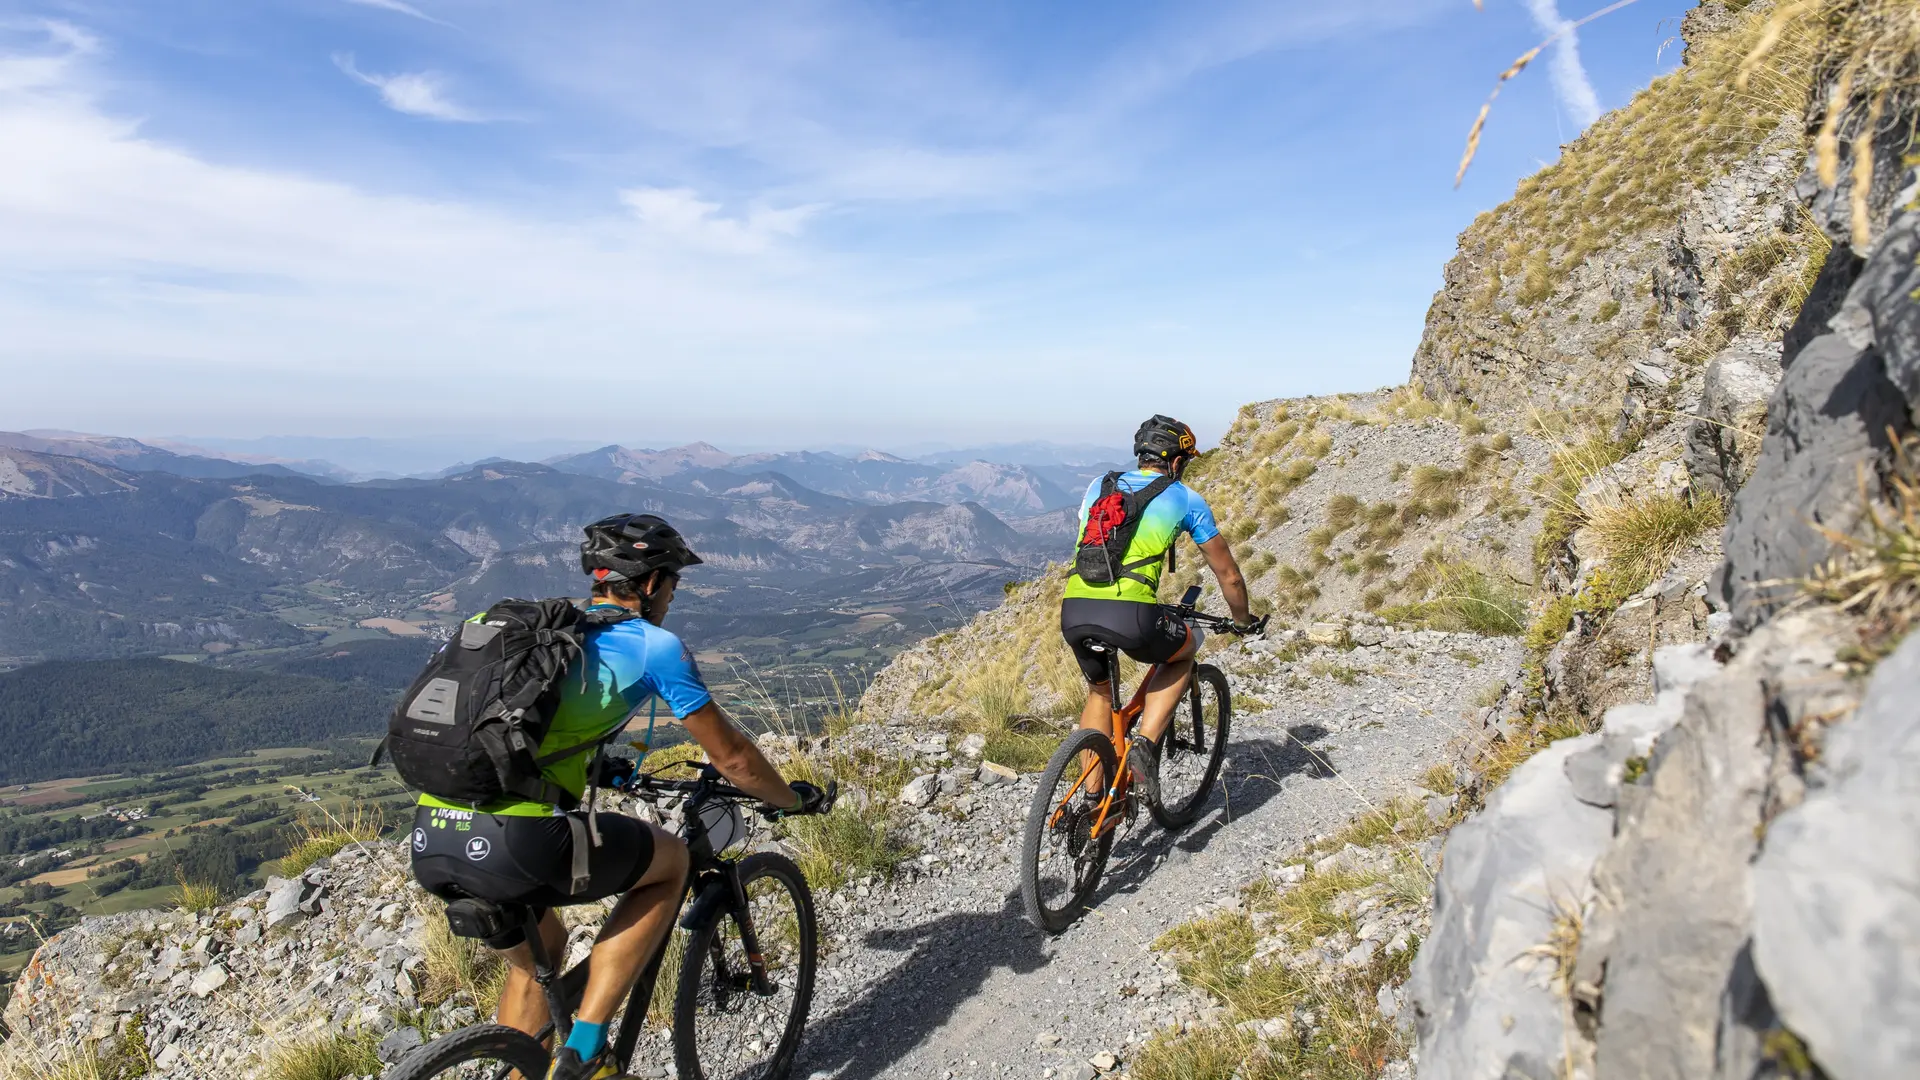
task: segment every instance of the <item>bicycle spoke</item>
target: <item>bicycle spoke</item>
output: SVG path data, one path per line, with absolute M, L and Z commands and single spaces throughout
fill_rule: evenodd
M 765 966 L 770 992 L 763 995 L 755 990 L 738 920 L 723 914 L 706 957 L 695 1005 L 692 1036 L 705 1080 L 750 1080 L 764 1076 L 776 1057 L 794 1015 L 803 965 L 800 913 L 795 897 L 780 878 L 768 876 L 747 883 L 748 908 Z
M 1156 819 L 1166 828 L 1179 828 L 1191 823 L 1203 807 L 1219 772 L 1230 722 L 1230 707 L 1224 675 L 1209 665 L 1199 666 L 1193 683 L 1161 739 L 1157 773 L 1159 796 L 1153 808 Z
M 1047 930 L 1061 930 L 1092 891 L 1100 878 L 1122 806 L 1091 798 L 1083 779 L 1089 775 L 1116 776 L 1111 742 L 1097 731 L 1079 730 L 1068 737 L 1048 766 L 1030 809 L 1022 855 L 1022 890 L 1030 917 Z M 1104 814 L 1109 823 L 1096 836 L 1095 825 Z

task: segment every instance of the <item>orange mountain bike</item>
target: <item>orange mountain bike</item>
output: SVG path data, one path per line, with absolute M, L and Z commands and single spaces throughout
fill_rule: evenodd
M 1028 917 L 1049 933 L 1061 932 L 1075 920 L 1096 888 L 1118 829 L 1135 821 L 1142 802 L 1161 827 L 1174 831 L 1191 824 L 1208 798 L 1222 763 L 1231 720 L 1231 698 L 1225 674 L 1210 664 L 1196 664 L 1184 701 L 1154 744 L 1158 764 L 1152 781 L 1136 794 L 1129 764 L 1130 736 L 1144 708 L 1146 690 L 1162 666 L 1150 667 L 1129 702 L 1111 713 L 1111 734 L 1077 727 L 1057 749 L 1043 774 L 1026 822 L 1021 865 L 1021 890 Z M 1195 610 L 1200 590 L 1196 585 L 1170 611 L 1187 621 L 1220 632 L 1235 632 L 1232 621 Z M 1120 701 L 1119 652 L 1110 643 L 1090 638 L 1086 647 L 1106 657 L 1108 684 Z M 1254 634 L 1264 630 L 1265 618 L 1255 623 Z

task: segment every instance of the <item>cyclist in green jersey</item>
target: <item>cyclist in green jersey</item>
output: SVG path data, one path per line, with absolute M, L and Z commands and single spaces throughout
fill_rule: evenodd
M 649 823 L 612 813 L 594 816 L 585 887 L 575 889 L 574 843 L 590 831 L 580 811 L 570 815 L 553 805 L 514 798 L 476 807 L 422 795 L 412 838 L 414 875 L 425 889 L 449 900 L 465 897 L 526 904 L 540 911 L 539 926 L 549 955 L 561 955 L 567 932 L 552 908 L 620 896 L 593 946 L 589 977 L 566 1045 L 556 1051 L 549 1080 L 602 1080 L 619 1072 L 607 1049 L 606 1026 L 666 932 L 686 881 L 689 855 L 680 837 Z M 558 681 L 563 694 L 536 755 L 609 738 L 638 710 L 657 698 L 670 707 L 728 782 L 770 805 L 806 812 L 819 806 L 823 794 L 803 781 L 789 785 L 711 698 L 688 647 L 663 627 L 682 569 L 702 562 L 673 527 L 655 515 L 613 516 L 588 526 L 581 549 L 582 567 L 593 578 L 592 603 L 628 609 L 641 617 L 590 630 L 582 653 Z M 533 1034 L 548 1020 L 546 999 L 533 977 L 531 953 L 518 929 L 486 944 L 502 952 L 510 967 L 497 1021 Z M 578 798 L 587 787 L 589 754 L 574 754 L 543 767 L 545 778 Z M 602 760 L 600 783 L 629 779 L 635 763 L 622 757 Z
M 1137 429 L 1134 446 L 1138 469 L 1119 475 L 1117 489 L 1138 492 L 1165 475 L 1173 480 L 1141 510 L 1139 523 L 1112 584 L 1088 584 L 1077 572 L 1069 577 L 1061 606 L 1061 630 L 1091 686 L 1079 726 L 1111 734 L 1112 688 L 1106 681 L 1105 657 L 1086 646 L 1093 638 L 1143 663 L 1163 665 L 1148 689 L 1141 720 L 1132 737 L 1129 759 L 1139 777 L 1149 782 L 1155 773 L 1154 747 L 1184 693 L 1203 634 L 1158 603 L 1158 585 L 1165 558 L 1182 532 L 1190 535 L 1211 568 L 1235 624 L 1251 629 L 1253 624 L 1244 577 L 1205 500 L 1178 479 L 1197 454 L 1197 443 L 1191 427 L 1158 413 Z M 1081 535 L 1104 481 L 1096 478 L 1089 488 L 1080 513 Z

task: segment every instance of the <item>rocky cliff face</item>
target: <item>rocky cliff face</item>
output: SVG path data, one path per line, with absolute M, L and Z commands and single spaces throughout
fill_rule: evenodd
M 1483 411 L 1595 409 L 1611 413 L 1630 394 L 1629 411 L 1683 409 L 1697 400 L 1703 366 L 1722 348 L 1739 341 L 1778 344 L 1824 254 L 1825 242 L 1792 195 L 1805 153 L 1803 115 L 1811 65 L 1799 37 L 1748 71 L 1743 66 L 1766 29 L 1769 5 L 1708 2 L 1689 14 L 1682 27 L 1687 63 L 1570 143 L 1557 163 L 1522 182 L 1513 200 L 1481 216 L 1464 234 L 1428 315 L 1427 330 L 1414 358 L 1414 380 L 1435 397 L 1466 399 Z
M 1695 490 L 1732 492 L 1721 560 L 1701 601 L 1720 610 L 1710 646 L 1655 655 L 1655 701 L 1607 708 L 1599 729 L 1530 760 L 1450 839 L 1436 899 L 1435 930 L 1415 966 L 1422 1076 L 1739 1077 L 1785 1076 L 1892 1077 L 1910 1073 L 1920 1009 L 1914 829 L 1920 794 L 1912 782 L 1912 695 L 1920 689 L 1920 645 L 1899 642 L 1911 618 L 1910 573 L 1887 560 L 1912 540 L 1908 474 L 1898 449 L 1915 416 L 1916 241 L 1915 177 L 1907 167 L 1920 13 L 1913 4 L 1864 2 L 1719 12 L 1715 34 L 1754 53 L 1757 32 L 1810 48 L 1808 113 L 1780 129 L 1794 160 L 1789 208 L 1831 245 L 1791 326 L 1757 334 L 1747 320 L 1705 366 L 1685 443 Z M 1431 363 L 1428 375 L 1457 392 L 1486 394 L 1485 369 Z M 1720 267 L 1750 262 L 1751 238 L 1697 262 L 1709 283 Z M 1532 940 L 1542 971 L 1531 981 L 1509 974 L 1514 942 Z M 1569 664 L 1588 652 L 1575 625 L 1554 653 Z M 1718 49 L 1712 37 L 1690 42 L 1689 65 Z M 1702 429 L 1714 422 L 1747 435 L 1730 443 Z M 1731 167 L 1733 179 L 1762 164 L 1752 156 Z M 1585 578 L 1575 537 L 1570 570 Z M 1487 1015 L 1518 1018 L 1489 1029 Z

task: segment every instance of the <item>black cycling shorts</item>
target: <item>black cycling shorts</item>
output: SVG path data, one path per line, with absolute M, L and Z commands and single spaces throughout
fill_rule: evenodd
M 419 806 L 411 839 L 413 874 L 422 887 L 443 899 L 477 898 L 496 902 L 527 904 L 539 914 L 548 908 L 588 903 L 627 892 L 640 880 L 653 859 L 653 836 L 649 826 L 636 819 L 606 812 L 597 816 L 601 845 L 589 849 L 587 887 L 577 893 L 570 892 L 574 830 L 567 817 L 499 815 Z M 493 948 L 510 948 L 524 939 L 516 929 L 506 940 L 489 940 Z
M 1106 657 L 1086 647 L 1087 638 L 1098 640 L 1143 663 L 1165 663 L 1187 645 L 1190 636 L 1198 638 L 1199 632 L 1161 605 L 1135 601 L 1094 598 L 1066 598 L 1061 607 L 1061 631 L 1090 684 L 1107 681 Z

